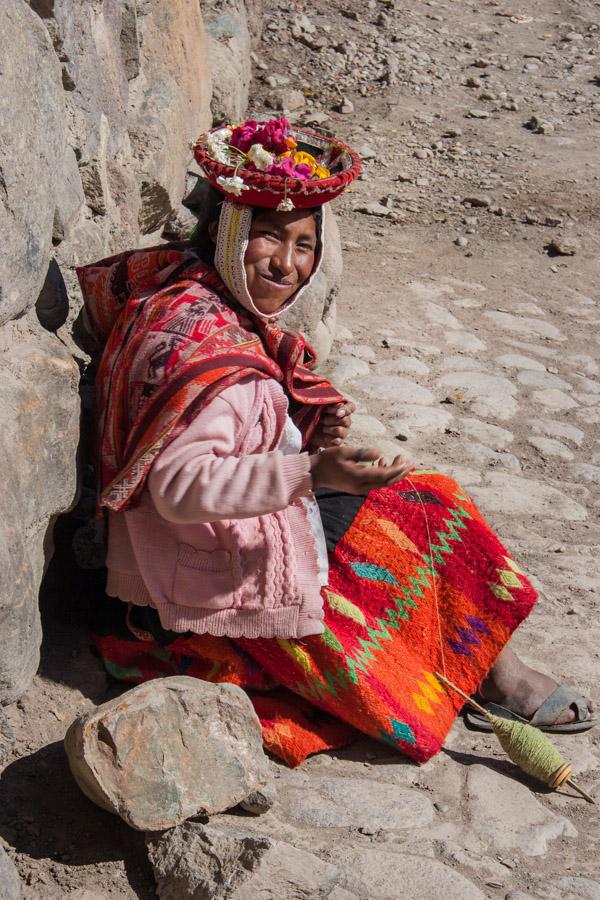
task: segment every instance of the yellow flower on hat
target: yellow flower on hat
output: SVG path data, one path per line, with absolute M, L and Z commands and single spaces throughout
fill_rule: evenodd
M 326 178 L 330 176 L 330 170 L 323 166 L 317 165 L 313 173 L 313 175 L 321 179 Z
M 314 156 L 304 151 L 298 151 L 294 153 L 294 163 L 297 165 L 301 164 L 309 166 L 311 169 L 311 175 L 314 174 L 315 169 L 317 166 L 317 162 Z
M 297 147 L 297 143 L 295 139 L 290 135 L 288 135 L 285 139 L 285 143 L 287 147 L 288 147 L 290 151 L 295 149 Z

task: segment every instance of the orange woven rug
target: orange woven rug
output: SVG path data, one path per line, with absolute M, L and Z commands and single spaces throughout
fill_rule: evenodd
M 394 486 L 371 492 L 357 508 L 349 527 L 328 528 L 328 517 L 324 516 L 325 529 L 337 532 L 334 547 L 330 537 L 330 581 L 324 590 L 325 633 L 301 641 L 277 639 L 236 640 L 189 634 L 177 636 L 149 623 L 153 641 L 138 641 L 124 626 L 126 606 L 115 601 L 122 621 L 94 638 L 110 675 L 136 683 L 163 675 L 185 674 L 216 682 L 230 681 L 248 690 L 262 725 L 265 747 L 291 765 L 297 765 L 311 753 L 344 745 L 360 732 L 392 745 L 416 761 L 425 761 L 439 751 L 462 703 L 458 697 L 449 695 L 433 675 L 438 670 L 469 694 L 474 692 L 519 623 L 528 615 L 536 599 L 535 591 L 467 495 L 452 479 L 434 472 L 418 472 Z M 158 619 L 154 610 L 134 610 L 134 615 Z

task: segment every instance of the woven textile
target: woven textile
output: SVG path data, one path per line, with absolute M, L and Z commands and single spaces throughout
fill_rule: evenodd
M 97 644 L 110 673 L 134 682 L 180 672 L 217 682 L 232 681 L 249 690 L 262 724 L 265 747 L 293 766 L 315 751 L 343 745 L 359 731 L 390 744 L 416 761 L 426 761 L 440 749 L 463 701 L 447 693 L 433 674 L 438 670 L 469 694 L 474 692 L 519 623 L 528 615 L 536 599 L 535 591 L 467 495 L 452 479 L 434 472 L 418 472 L 390 488 L 370 492 L 330 553 L 330 581 L 324 589 L 326 631 L 301 641 L 264 639 L 239 641 L 195 635 L 176 636 L 162 645 L 111 634 L 97 637 Z
M 299 334 L 283 330 L 275 324 L 262 322 L 248 315 L 230 296 L 215 270 L 187 252 L 154 249 L 123 254 L 77 270 L 88 312 L 99 340 L 106 341 L 97 377 L 98 443 L 98 472 L 100 483 L 100 505 L 115 510 L 125 509 L 138 497 L 154 459 L 186 426 L 201 408 L 226 388 L 250 374 L 282 382 L 290 401 L 290 411 L 307 444 L 325 406 L 344 399 L 326 380 L 309 370 L 315 359 L 314 352 Z

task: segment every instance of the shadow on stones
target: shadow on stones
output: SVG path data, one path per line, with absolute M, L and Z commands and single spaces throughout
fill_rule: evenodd
M 519 782 L 537 795 L 545 795 L 553 792 L 535 779 L 527 775 L 508 759 L 496 759 L 446 748 L 442 748 L 441 753 L 447 755 L 455 762 L 463 766 L 481 765 L 506 777 L 511 780 Z
M 51 258 L 45 280 L 35 305 L 37 318 L 44 329 L 51 332 L 55 332 L 66 322 L 69 312 L 69 299 L 64 279 L 56 260 Z
M 150 900 L 155 897 L 153 873 L 146 853 L 143 834 L 131 829 L 117 817 L 98 808 L 81 793 L 70 773 L 62 742 L 54 742 L 29 755 L 16 760 L 4 770 L 0 779 L 0 835 L 19 852 L 36 859 L 50 858 L 65 866 L 87 866 L 105 862 L 123 860 L 130 886 L 142 900 Z
M 102 663 L 93 651 L 89 623 L 93 621 L 94 612 L 104 600 L 105 570 L 82 570 L 76 564 L 72 545 L 73 537 L 82 524 L 77 509 L 59 518 L 54 527 L 54 552 L 40 590 L 40 606 L 43 634 L 39 674 L 45 678 L 76 689 L 98 705 L 108 699 L 108 679 Z
M 332 759 L 350 762 L 367 763 L 374 767 L 379 766 L 396 765 L 416 767 L 416 763 L 399 752 L 394 752 L 394 749 L 373 739 L 361 736 L 357 733 L 357 738 L 351 743 L 342 748 L 330 750 L 317 756 L 327 755 Z

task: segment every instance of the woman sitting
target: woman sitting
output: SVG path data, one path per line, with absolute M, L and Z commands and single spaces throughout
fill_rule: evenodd
M 377 450 L 344 446 L 354 406 L 313 370 L 313 352 L 299 335 L 280 329 L 276 317 L 296 303 L 319 269 L 323 247 L 322 205 L 341 191 L 360 171 L 356 154 L 340 142 L 296 132 L 283 119 L 214 130 L 198 142 L 196 156 L 219 193 L 214 216 L 188 246 L 156 248 L 122 254 L 78 271 L 86 306 L 98 340 L 105 345 L 97 379 L 100 503 L 108 516 L 107 591 L 106 609 L 118 618 L 97 633 L 97 643 L 109 672 L 134 682 L 164 674 L 185 673 L 217 682 L 232 681 L 247 689 L 260 716 L 266 747 L 294 765 L 316 750 L 345 744 L 357 730 L 387 742 L 419 761 L 439 750 L 463 701 L 445 690 L 435 673 L 440 672 L 462 688 L 550 730 L 582 731 L 594 724 L 589 701 L 522 663 L 507 643 L 536 600 L 533 588 L 463 490 L 451 479 L 438 473 L 414 471 L 404 455 L 384 464 Z

